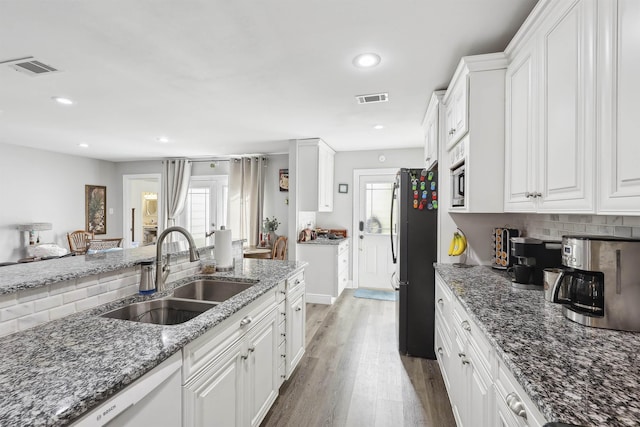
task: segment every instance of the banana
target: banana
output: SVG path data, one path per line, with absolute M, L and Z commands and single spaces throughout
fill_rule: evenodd
M 457 232 L 455 232 L 453 237 L 451 241 L 448 253 L 449 256 L 453 256 L 453 253 L 455 248 L 456 240 L 456 236 Z
M 467 247 L 467 242 L 466 238 L 463 234 L 456 232 L 457 243 L 454 251 L 453 252 L 453 256 L 459 256 L 463 254 Z

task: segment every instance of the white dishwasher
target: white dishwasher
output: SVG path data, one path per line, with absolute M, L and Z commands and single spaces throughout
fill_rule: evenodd
M 178 352 L 146 374 L 85 415 L 73 424 L 73 426 L 82 427 L 107 426 L 112 427 L 137 427 L 145 425 L 170 426 L 180 426 L 182 417 L 181 388 L 181 377 L 182 355 Z

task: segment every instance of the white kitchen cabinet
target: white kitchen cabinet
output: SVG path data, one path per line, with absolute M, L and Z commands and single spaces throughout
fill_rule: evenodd
M 448 212 L 487 213 L 502 213 L 504 208 L 504 172 L 505 72 L 507 64 L 506 56 L 502 53 L 491 54 L 471 56 L 462 58 L 443 98 L 448 124 L 445 129 L 450 128 L 445 133 L 451 132 L 452 120 L 465 125 L 454 129 L 455 138 L 449 139 L 447 145 L 448 153 L 443 166 L 439 168 L 441 175 L 460 166 L 464 166 L 464 206 L 448 206 Z M 440 189 L 452 193 L 452 188 Z M 451 117 L 464 117 L 464 119 L 455 119 Z M 445 140 L 450 137 L 444 135 Z
M 598 213 L 604 214 L 633 215 L 640 215 L 640 168 L 638 164 L 640 157 L 640 145 L 637 140 L 640 130 L 640 121 L 638 115 L 640 108 L 640 81 L 638 77 L 640 73 L 640 40 L 637 29 L 640 21 L 640 2 L 633 0 L 613 0 L 598 3 L 599 28 L 598 53 L 598 121 L 600 125 L 598 137 L 599 162 L 598 166 L 599 198 Z
M 297 175 L 297 193 L 299 210 L 304 211 L 329 212 L 333 211 L 334 160 L 335 152 L 323 141 L 319 139 L 298 140 L 298 154 L 297 165 L 299 173 Z
M 423 122 L 423 130 L 425 134 L 424 155 L 424 165 L 425 169 L 430 169 L 438 160 L 438 155 L 440 135 L 440 126 L 442 115 L 440 114 L 441 108 L 441 104 L 445 91 L 437 91 L 432 93 Z
M 289 379 L 294 370 L 302 358 L 305 352 L 305 334 L 306 312 L 305 282 L 303 272 L 287 279 L 286 329 L 286 379 Z
M 279 362 L 278 345 L 278 330 L 276 295 L 274 290 L 263 296 L 225 321 L 223 325 L 209 332 L 183 348 L 183 375 L 185 379 L 183 387 L 183 401 L 184 405 L 183 426 L 206 426 L 213 425 L 236 426 L 258 426 L 277 397 L 280 384 L 277 371 Z
M 479 426 L 539 427 L 545 424 L 545 419 L 525 393 L 502 362 L 480 328 L 471 318 L 462 305 L 455 297 L 440 276 L 436 273 L 436 287 L 435 291 L 436 305 L 434 346 L 439 364 L 452 407 L 453 414 L 458 427 Z
M 332 244 L 303 243 L 298 245 L 298 254 L 299 260 L 309 263 L 305 268 L 306 302 L 310 303 L 329 304 L 333 304 L 340 295 L 348 283 L 349 267 L 349 248 L 350 244 L 348 239 L 344 239 L 338 245 Z
M 182 362 L 181 353 L 176 353 L 149 372 L 72 424 L 77 427 L 94 427 L 107 425 L 111 427 L 135 427 L 143 425 L 158 425 L 177 426 L 181 425 L 182 408 L 181 393 L 181 370 Z
M 547 2 L 528 19 L 536 24 L 525 24 L 522 31 L 529 33 L 517 36 L 506 51 L 510 59 L 506 80 L 505 211 L 518 212 L 564 212 L 595 213 L 595 120 L 596 102 L 595 81 L 596 47 L 595 41 L 597 4 L 595 0 L 564 0 L 556 2 Z

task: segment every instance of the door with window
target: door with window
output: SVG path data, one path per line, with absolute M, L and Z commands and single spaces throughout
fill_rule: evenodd
M 358 268 L 357 281 L 357 287 L 384 289 L 392 289 L 391 278 L 394 268 L 391 255 L 390 232 L 392 225 L 390 221 L 391 200 L 395 178 L 395 172 L 366 175 L 360 175 L 358 181 L 359 194 L 358 225 L 356 233 L 357 245 L 357 264 Z
M 192 177 L 184 208 L 179 219 L 179 224 L 188 230 L 195 239 L 204 239 L 207 233 L 216 228 L 227 225 L 228 176 L 204 176 L 202 177 Z

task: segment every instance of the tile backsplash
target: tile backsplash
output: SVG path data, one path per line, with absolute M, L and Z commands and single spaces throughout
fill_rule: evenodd
M 528 236 L 545 240 L 560 240 L 563 235 L 575 234 L 602 235 L 610 235 L 622 237 L 627 237 L 640 238 L 640 216 L 617 216 L 595 215 L 557 214 L 523 214 L 523 224 Z

